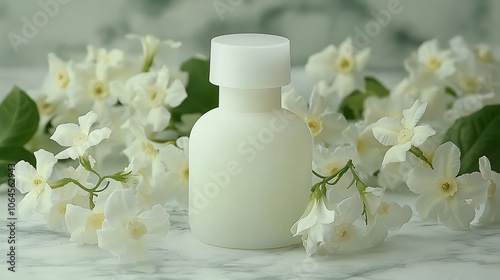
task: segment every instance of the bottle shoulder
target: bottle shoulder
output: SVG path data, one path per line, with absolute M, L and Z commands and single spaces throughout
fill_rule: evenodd
M 225 135 L 230 135 L 234 132 L 253 131 L 268 127 L 272 130 L 283 131 L 289 131 L 285 134 L 295 135 L 294 137 L 301 135 L 305 137 L 311 137 L 309 129 L 304 121 L 298 116 L 292 112 L 286 109 L 280 108 L 272 111 L 255 113 L 246 113 L 226 111 L 219 108 L 215 108 L 201 116 L 195 124 L 191 132 L 191 136 L 212 134 L 215 133 L 222 133 Z

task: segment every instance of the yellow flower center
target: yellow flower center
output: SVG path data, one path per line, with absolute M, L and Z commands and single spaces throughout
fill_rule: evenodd
M 430 71 L 434 71 L 438 70 L 441 66 L 442 64 L 442 60 L 440 58 L 436 57 L 433 57 L 426 61 L 426 66 Z
M 91 95 L 93 99 L 101 100 L 105 99 L 108 95 L 108 86 L 104 83 L 101 81 L 95 80 L 97 81 L 93 81 L 91 87 Z
M 90 216 L 87 221 L 87 224 L 94 229 L 100 229 L 104 220 L 105 217 L 103 212 L 99 212 L 101 213 L 95 213 Z
M 156 157 L 157 153 L 158 153 L 156 149 L 153 146 L 153 145 L 145 141 L 143 141 L 141 147 L 143 152 L 149 156 L 154 157 Z
M 37 103 L 40 114 L 45 116 L 49 115 L 54 112 L 56 108 L 56 104 L 52 103 L 50 103 L 43 101 L 41 101 Z
M 305 121 L 309 128 L 311 132 L 313 137 L 315 137 L 321 133 L 323 129 L 322 122 L 317 117 L 313 116 L 307 116 L 306 118 L 305 116 Z
M 58 209 L 60 214 L 64 215 L 66 212 L 67 205 L 68 204 L 64 203 L 58 208 L 60 209 Z
M 44 181 L 39 178 L 35 178 L 33 181 L 33 184 L 36 186 L 38 186 L 42 184 L 43 182 Z
M 340 169 L 338 165 L 335 161 L 330 161 L 332 162 L 328 162 L 324 165 L 324 169 L 330 173 L 327 175 L 332 175 L 340 170 Z
M 69 78 L 67 74 L 63 72 L 58 72 L 56 75 L 56 84 L 60 89 L 64 89 L 68 86 L 69 82 Z
M 491 51 L 491 50 L 484 48 L 479 48 L 476 50 L 476 54 L 479 59 L 484 62 L 488 63 L 492 63 L 494 59 L 493 60 L 493 55 Z
M 149 100 L 152 107 L 157 107 L 162 106 L 165 98 L 166 93 L 164 91 L 160 90 L 154 90 L 149 93 Z
M 339 225 L 334 227 L 333 232 L 333 237 L 341 242 L 343 242 L 347 241 L 352 237 L 353 233 L 355 230 L 356 229 L 354 225 L 342 223 L 342 224 Z
M 447 178 L 445 178 L 439 182 L 438 185 L 439 188 L 443 195 L 447 197 L 452 196 L 457 190 L 457 186 L 455 181 Z
M 413 130 L 409 128 L 405 128 L 399 133 L 398 138 L 398 143 L 401 144 L 407 143 L 407 142 L 411 140 L 414 134 Z
M 475 93 L 478 86 L 477 79 L 474 77 L 470 76 L 466 76 L 462 78 L 459 83 L 460 88 L 466 93 Z
M 86 134 L 82 133 L 81 133 L 77 135 L 73 138 L 73 145 L 76 146 L 81 146 L 88 141 L 88 136 Z
M 136 220 L 132 220 L 128 225 L 128 231 L 132 238 L 136 240 L 138 240 L 147 233 L 147 229 L 145 225 L 140 221 Z
M 354 62 L 351 56 L 343 56 L 339 58 L 338 58 L 336 62 L 336 68 L 337 72 L 345 74 L 349 74 L 354 68 Z
M 390 206 L 389 205 L 387 202 L 382 202 L 378 208 L 377 210 L 377 214 L 381 215 L 385 215 L 388 214 Z

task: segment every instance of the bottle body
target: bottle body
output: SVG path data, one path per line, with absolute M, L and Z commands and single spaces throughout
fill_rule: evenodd
M 208 112 L 200 118 L 193 128 L 190 137 L 189 182 L 189 216 L 192 232 L 198 239 L 206 243 L 223 247 L 249 249 L 259 249 L 280 247 L 298 243 L 300 239 L 292 237 L 290 227 L 299 219 L 307 204 L 311 185 L 312 142 L 310 132 L 303 120 L 280 106 L 280 92 L 278 88 L 271 93 L 264 93 L 267 97 L 259 100 L 258 91 L 246 93 L 228 91 L 220 96 L 220 107 Z

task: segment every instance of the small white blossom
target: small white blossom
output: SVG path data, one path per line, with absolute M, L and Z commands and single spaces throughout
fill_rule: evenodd
M 136 198 L 131 190 L 115 190 L 109 197 L 104 208 L 104 213 L 105 219 L 102 224 L 102 228 L 97 230 L 98 242 L 99 247 L 108 251 L 113 255 L 121 259 L 126 262 L 143 261 L 147 259 L 146 246 L 162 240 L 165 236 L 170 226 L 169 217 L 168 213 L 159 205 L 154 206 L 152 209 L 141 213 L 138 207 Z
M 154 132 L 163 131 L 169 124 L 171 115 L 167 108 L 178 106 L 188 97 L 184 86 L 180 80 L 171 80 L 168 68 L 164 66 L 157 72 L 142 73 L 131 78 L 128 84 L 134 93 L 135 98 L 132 100 L 135 104 L 135 115 L 138 119 L 138 122 L 151 125 Z
M 357 196 L 352 196 L 345 199 L 338 204 L 334 222 L 332 226 L 331 234 L 325 245 L 326 250 L 333 250 L 343 252 L 352 252 L 357 251 L 366 247 L 366 243 L 362 236 L 362 230 L 354 223 L 362 217 L 363 207 L 363 201 Z
M 416 202 L 416 209 L 420 216 L 425 221 L 439 221 L 449 228 L 457 230 L 468 230 L 471 222 L 475 216 L 475 206 L 482 203 L 486 200 L 487 193 L 488 181 L 484 180 L 479 172 L 457 176 L 460 168 L 460 151 L 458 147 L 451 142 L 446 142 L 437 148 L 432 163 L 434 169 L 417 167 L 410 171 L 407 182 L 409 189 L 414 192 L 420 195 Z
M 329 210 L 325 204 L 326 203 L 325 198 L 321 196 L 318 198 L 311 198 L 301 218 L 292 226 L 291 231 L 294 236 L 298 236 L 301 235 L 307 255 L 310 256 L 316 251 L 318 244 L 321 244 L 325 239 L 325 233 L 327 233 L 327 228 L 332 226 L 330 225 L 334 220 L 335 214 L 333 210 Z
M 117 189 L 113 187 L 108 187 L 105 191 L 101 192 L 95 200 L 95 205 L 92 210 L 87 207 L 82 207 L 81 205 L 73 204 L 69 204 L 66 206 L 65 221 L 65 227 L 70 236 L 70 240 L 80 245 L 84 244 L 93 245 L 98 244 L 97 230 L 102 228 L 102 225 L 105 218 L 104 208 L 105 204 L 111 193 Z
M 163 43 L 175 49 L 175 48 L 179 48 L 182 44 L 183 43 L 171 40 L 169 40 L 161 41 L 157 38 L 151 35 L 139 36 L 141 35 L 133 34 L 127 34 L 126 37 L 128 39 L 139 39 L 141 43 L 144 54 L 144 57 L 147 59 L 151 58 L 155 56 L 158 50 L 161 43 Z
M 159 149 L 165 146 L 165 144 L 152 141 L 147 137 L 144 127 L 138 125 L 130 122 L 129 128 L 135 138 L 131 143 L 127 145 L 127 148 L 123 150 L 124 154 L 125 154 L 136 169 L 151 168 L 154 175 L 158 174 L 159 166 L 158 164 L 152 164 L 157 160 Z
M 189 141 L 188 137 L 182 137 L 176 140 L 176 145 L 169 145 L 159 150 L 158 159 L 164 166 L 165 168 L 162 173 L 166 173 L 163 178 L 165 182 L 163 188 L 167 188 L 169 193 L 168 198 L 177 200 L 181 205 L 188 206 L 188 191 L 189 169 Z
M 71 123 L 67 124 L 62 124 L 57 127 L 54 133 L 50 138 L 55 141 L 60 145 L 68 148 L 56 155 L 56 158 L 61 159 L 70 158 L 75 159 L 83 155 L 90 147 L 98 144 L 103 140 L 110 137 L 111 129 L 105 127 L 91 131 L 90 130 L 91 126 L 97 121 L 97 114 L 91 111 L 85 115 L 78 118 L 79 125 Z
M 306 71 L 321 78 L 334 78 L 332 88 L 336 91 L 340 98 L 343 98 L 347 96 L 355 90 L 364 90 L 364 78 L 361 73 L 368 61 L 370 54 L 370 49 L 368 48 L 358 51 L 355 50 L 352 39 L 350 37 L 343 41 L 338 48 L 333 45 L 327 46 L 324 50 L 309 57 L 308 61 L 305 67 Z
M 48 53 L 48 66 L 49 70 L 47 75 L 43 82 L 42 87 L 42 91 L 47 93 L 46 101 L 51 103 L 64 101 L 66 100 L 68 91 L 73 83 L 74 78 L 76 75 L 74 71 L 74 66 L 72 61 L 65 62 L 53 53 Z
M 352 160 L 355 165 L 360 162 L 359 156 L 357 152 L 355 147 L 351 145 L 347 146 L 341 146 L 337 147 L 331 146 L 328 148 L 320 145 L 316 145 L 314 149 L 313 164 L 313 169 L 321 175 L 325 176 L 329 176 L 341 170 L 346 165 L 349 160 Z M 344 177 L 340 180 L 343 181 Z M 346 188 L 349 185 L 345 185 Z
M 325 103 L 325 99 L 319 93 L 318 87 L 315 87 L 310 97 L 309 104 L 293 90 L 283 93 L 283 107 L 293 112 L 303 119 L 310 129 L 314 142 L 318 144 L 333 144 L 340 140 L 342 131 L 347 127 L 347 122 L 343 115 L 333 112 Z
M 375 213 L 376 217 L 375 216 L 376 221 L 381 223 L 389 230 L 398 230 L 406 223 L 410 220 L 412 216 L 412 212 L 411 208 L 407 205 L 401 206 L 398 203 L 382 201 L 377 209 Z
M 416 100 L 412 107 L 403 111 L 403 116 L 402 120 L 399 120 L 387 117 L 382 118 L 373 126 L 372 131 L 375 138 L 382 144 L 386 146 L 392 146 L 386 153 L 382 162 L 382 166 L 392 162 L 401 162 L 406 160 L 406 153 L 413 146 L 420 147 L 428 138 L 436 133 L 429 125 L 416 125 L 425 112 L 427 103 L 423 103 L 418 100 Z
M 89 207 L 89 200 L 88 195 L 76 195 L 69 199 L 64 200 L 60 200 L 54 203 L 50 209 L 47 216 L 47 227 L 52 230 L 62 230 L 66 229 L 65 220 L 65 213 L 66 215 L 68 205 L 76 205 L 82 207 Z
M 68 204 L 72 204 L 87 208 L 90 207 L 88 193 L 72 182 L 71 182 L 63 186 L 53 190 L 53 199 L 54 203 L 49 212 L 47 218 L 47 224 L 50 229 L 58 230 L 65 229 L 65 217 L 67 206 Z M 57 178 L 70 178 L 75 180 L 87 188 L 92 188 L 94 185 L 88 182 L 88 178 L 90 174 L 81 164 L 76 169 L 70 166 L 63 170 L 62 175 L 54 174 Z M 89 161 L 92 168 L 94 166 L 95 160 L 89 155 Z M 56 185 L 58 181 L 53 181 L 52 184 Z
M 367 174 L 372 175 L 380 169 L 380 166 L 387 148 L 380 145 L 378 141 L 374 137 L 372 131 L 372 124 L 365 126 L 364 122 L 358 122 L 358 123 L 349 125 L 342 133 L 342 142 L 348 145 L 352 145 L 356 148 L 357 154 L 359 158 L 359 162 L 353 161 L 357 169 Z
M 455 71 L 455 59 L 451 50 L 440 50 L 436 38 L 425 42 L 418 48 L 417 52 L 412 54 L 410 57 L 405 60 L 405 69 L 410 72 L 410 77 L 414 79 L 425 81 L 430 84 L 434 84 L 441 85 L 445 84 L 445 79 L 451 76 Z
M 16 184 L 16 188 L 23 194 L 27 193 L 18 206 L 19 214 L 24 217 L 30 217 L 36 209 L 42 213 L 47 213 L 52 205 L 52 189 L 47 182 L 52 174 L 53 168 L 57 161 L 56 157 L 51 153 L 41 149 L 34 153 L 36 160 L 36 169 L 30 164 L 22 160 L 16 164 L 14 172 Z

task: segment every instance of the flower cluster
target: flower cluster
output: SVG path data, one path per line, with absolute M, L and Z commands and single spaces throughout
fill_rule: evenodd
M 337 47 L 331 45 L 310 57 L 305 68 L 306 72 L 318 80 L 309 98 L 292 90 L 283 94 L 283 105 L 301 117 L 309 127 L 316 146 L 313 165 L 315 177 L 309 204 L 303 215 L 291 229 L 294 235 L 301 235 L 307 254 L 311 255 L 319 248 L 328 251 L 355 251 L 378 244 L 386 238 L 388 230 L 398 229 L 411 218 L 411 209 L 386 200 L 383 196 L 385 191 L 406 188 L 419 195 L 414 208 L 422 220 L 438 222 L 454 230 L 468 230 L 481 204 L 485 206 L 478 223 L 498 223 L 500 207 L 496 190 L 496 172 L 492 171 L 488 157 L 482 157 L 479 161 L 481 172 L 460 173 L 460 149 L 453 143 L 444 141 L 445 132 L 459 119 L 478 111 L 485 106 L 498 103 L 493 81 L 500 77 L 500 65 L 487 45 L 469 46 L 462 37 L 455 37 L 450 42 L 450 49 L 440 50 L 436 39 L 425 42 L 403 63 L 410 74 L 388 92 L 380 83 L 376 88 L 370 87 L 362 72 L 368 61 L 370 49 L 356 50 L 350 37 Z M 355 100 L 363 113 L 358 118 L 346 115 L 344 109 Z M 369 187 L 365 182 L 369 183 L 375 187 Z
M 372 247 L 384 241 L 389 232 L 400 228 L 412 218 L 412 208 L 386 199 L 385 192 L 405 188 L 418 195 L 414 208 L 422 220 L 441 223 L 451 229 L 466 231 L 479 213 L 478 224 L 500 223 L 500 195 L 496 190 L 500 180 L 495 158 L 485 156 L 472 158 L 473 163 L 479 165 L 479 171 L 461 170 L 465 152 L 470 166 L 472 156 L 455 143 L 446 140 L 445 134 L 457 121 L 499 101 L 495 88 L 500 77 L 499 63 L 487 45 L 469 46 L 461 36 L 451 39 L 449 49 L 441 49 L 435 39 L 425 42 L 403 63 L 409 74 L 390 91 L 373 78 L 365 77 L 363 72 L 369 60 L 370 49 L 356 49 L 350 37 L 338 46 L 331 45 L 310 57 L 305 67 L 306 72 L 318 81 L 309 95 L 293 90 L 283 93 L 283 106 L 299 115 L 308 126 L 314 141 L 313 178 L 309 203 L 304 213 L 291 228 L 291 234 L 301 237 L 308 256 L 322 250 L 328 252 L 350 252 Z M 89 46 L 87 57 L 82 62 L 65 61 L 49 53 L 49 72 L 40 89 L 30 92 L 40 111 L 39 130 L 28 144 L 35 152 L 36 168 L 24 161 L 18 162 L 15 169 L 16 186 L 25 196 L 18 206 L 21 216 L 29 216 L 36 212 L 44 214 L 50 229 L 67 231 L 71 241 L 81 244 L 97 245 L 126 261 L 144 260 L 147 256 L 146 246 L 165 237 L 170 225 L 164 203 L 175 200 L 182 208 L 188 205 L 189 148 L 187 135 L 199 114 L 187 115 L 176 112 L 188 97 L 186 90 L 188 74 L 154 63 L 161 41 L 154 37 L 129 35 L 142 41 L 143 60 L 130 59 L 119 49 L 106 50 Z M 125 163 L 118 172 L 103 175 L 97 170 L 106 169 L 107 155 L 122 156 Z M 181 44 L 170 40 L 163 42 L 173 49 Z M 77 161 L 73 166 L 68 159 Z
M 145 249 L 147 245 L 164 237 L 170 227 L 169 215 L 164 208 L 165 200 L 158 199 L 154 201 L 146 200 L 145 195 L 140 190 L 144 180 L 142 174 L 135 172 L 130 166 L 121 171 L 108 175 L 102 175 L 94 168 L 95 160 L 88 152 L 89 148 L 110 137 L 111 131 L 107 126 L 90 131 L 97 118 L 97 114 L 92 111 L 78 118 L 80 125 L 70 123 L 59 125 L 51 138 L 66 149 L 56 155 L 42 149 L 35 152 L 36 168 L 24 161 L 17 162 L 15 170 L 16 186 L 21 193 L 27 193 L 19 205 L 19 214 L 25 217 L 31 215 L 36 211 L 46 215 L 49 228 L 56 230 L 65 230 L 70 236 L 70 240 L 79 244 L 97 245 L 126 261 L 139 261 L 148 258 Z M 59 160 L 68 158 L 78 159 L 78 168 L 70 166 L 58 172 L 53 168 Z M 150 203 L 140 203 L 146 201 Z
M 54 54 L 49 54 L 49 72 L 40 89 L 31 93 L 38 106 L 41 119 L 38 131 L 29 144 L 35 151 L 36 168 L 24 161 L 17 162 L 15 174 L 19 191 L 27 194 L 18 207 L 21 216 L 31 216 L 35 211 L 46 215 L 49 228 L 66 231 L 70 236 L 70 240 L 80 244 L 97 245 L 126 261 L 144 260 L 147 256 L 145 248 L 154 241 L 165 237 L 169 227 L 169 216 L 164 207 L 167 201 L 176 200 L 182 205 L 187 205 L 188 157 L 188 139 L 173 123 L 170 111 L 181 104 L 187 97 L 185 86 L 188 74 L 171 70 L 165 66 L 156 67 L 153 62 L 161 41 L 151 36 L 142 37 L 130 35 L 141 40 L 144 53 L 142 66 L 138 62 L 125 56 L 123 51 L 116 49 L 110 51 L 89 46 L 86 60 L 79 62 L 63 61 Z M 123 170 L 107 175 L 101 175 L 97 170 L 106 169 L 105 162 L 113 153 L 125 155 L 129 163 Z M 178 42 L 166 41 L 165 43 L 174 48 L 181 46 Z M 194 121 L 178 124 L 189 128 Z M 67 159 L 77 160 L 76 169 Z

